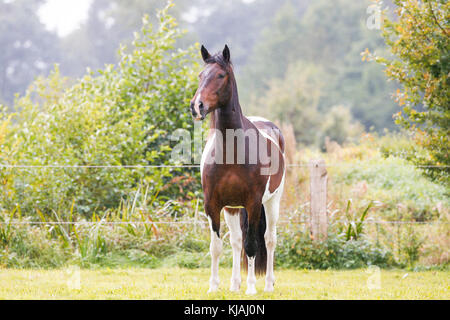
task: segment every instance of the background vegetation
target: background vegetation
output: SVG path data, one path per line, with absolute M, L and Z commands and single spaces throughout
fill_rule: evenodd
M 325 243 L 313 243 L 308 232 L 309 200 L 308 168 L 302 166 L 289 168 L 283 203 L 276 262 L 280 268 L 361 268 L 366 266 L 422 268 L 447 268 L 450 254 L 448 162 L 448 36 L 448 4 L 438 1 L 396 1 L 384 14 L 383 32 L 369 29 L 366 24 L 369 1 L 258 0 L 253 2 L 231 1 L 223 3 L 200 0 L 187 2 L 180 0 L 174 8 L 162 1 L 93 0 L 86 23 L 63 39 L 45 29 L 35 13 L 43 1 L 0 1 L 0 54 L 0 99 L 4 103 L 0 111 L 0 266 L 21 268 L 28 267 L 51 268 L 74 264 L 83 266 L 208 267 L 209 238 L 196 168 L 153 168 L 148 166 L 170 164 L 171 133 L 178 128 L 192 130 L 193 123 L 188 113 L 188 102 L 196 88 L 199 66 L 198 39 L 212 50 L 221 48 L 225 42 L 231 46 L 244 113 L 270 117 L 282 127 L 286 140 L 288 163 L 305 164 L 310 158 L 323 157 L 329 167 L 329 237 Z M 231 266 L 230 249 L 227 245 L 222 264 Z M 392 118 L 394 113 L 404 129 L 397 127 Z M 403 113 L 391 97 L 394 92 Z M 227 244 L 227 231 L 225 226 L 222 233 Z

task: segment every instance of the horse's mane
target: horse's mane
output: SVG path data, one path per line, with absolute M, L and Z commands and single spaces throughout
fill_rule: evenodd
M 220 65 L 222 68 L 226 69 L 230 68 L 232 71 L 232 68 L 233 66 L 231 61 L 227 62 L 224 58 L 222 54 L 220 52 L 213 55 L 212 55 L 205 60 L 205 63 L 208 64 L 216 63 Z

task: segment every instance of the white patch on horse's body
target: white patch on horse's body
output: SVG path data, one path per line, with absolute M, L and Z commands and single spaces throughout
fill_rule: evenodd
M 213 133 L 210 138 L 209 138 L 203 151 L 200 165 L 201 177 L 203 177 L 203 171 L 207 157 L 211 154 L 215 138 L 215 133 Z
M 276 145 L 280 151 L 282 150 L 281 149 L 278 142 L 276 141 L 275 141 L 274 137 L 269 134 L 264 130 L 262 130 L 259 128 L 257 128 L 260 133 L 267 139 L 268 139 Z M 247 117 L 252 123 L 259 122 L 270 122 L 270 121 L 264 118 L 260 117 L 250 116 L 251 117 Z M 283 153 L 283 152 L 280 153 L 284 154 Z
M 252 122 L 271 122 L 271 121 L 265 118 L 257 116 L 248 116 L 247 118 Z
M 268 201 L 276 194 L 282 192 L 284 184 L 285 176 L 285 172 L 283 172 L 283 176 L 279 186 L 278 187 L 272 194 L 269 189 L 270 183 L 270 176 L 266 184 L 266 188 L 262 198 L 262 202 L 263 204 Z

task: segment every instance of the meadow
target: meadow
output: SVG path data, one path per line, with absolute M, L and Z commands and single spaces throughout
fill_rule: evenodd
M 188 299 L 219 299 L 232 300 L 249 299 L 272 300 L 279 299 L 288 300 L 319 299 L 323 300 L 342 299 L 375 299 L 450 299 L 450 279 L 448 271 L 407 272 L 402 270 L 381 270 L 361 269 L 349 271 L 276 270 L 277 281 L 274 293 L 264 293 L 264 278 L 258 278 L 257 283 L 258 294 L 251 296 L 244 295 L 246 285 L 244 274 L 240 293 L 232 293 L 228 290 L 231 268 L 220 269 L 221 287 L 217 293 L 207 295 L 209 274 L 209 269 L 160 268 L 156 269 L 135 268 L 119 269 L 104 268 L 89 270 L 70 268 L 52 270 L 30 270 L 4 269 L 0 271 L 0 299 L 165 299 L 173 300 Z

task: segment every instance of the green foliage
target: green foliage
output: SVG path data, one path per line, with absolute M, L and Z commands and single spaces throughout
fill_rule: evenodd
M 373 204 L 372 200 L 369 204 L 361 213 L 360 217 L 355 217 L 355 214 L 351 215 L 350 210 L 352 204 L 352 200 L 348 200 L 348 201 L 345 213 L 347 220 L 345 224 L 345 240 L 348 241 L 353 239 L 358 240 L 363 234 L 364 222 L 371 207 Z
M 125 169 L 121 166 L 168 164 L 171 150 L 169 135 L 177 128 L 191 129 L 192 123 L 188 113 L 188 101 L 193 95 L 197 65 L 194 61 L 195 46 L 185 50 L 174 48 L 175 42 L 184 33 L 179 30 L 173 17 L 168 14 L 169 5 L 158 14 L 158 25 L 155 29 L 145 15 L 141 32 L 136 34 L 130 53 L 124 45 L 119 51 L 120 62 L 117 66 L 109 65 L 97 74 L 90 72 L 72 85 L 60 75 L 57 67 L 48 78 L 38 78 L 24 96 L 17 99 L 15 105 L 16 112 L 10 121 L 4 120 L 0 123 L 2 144 L 0 151 L 8 156 L 2 159 L 2 164 L 28 166 L 118 166 L 119 168 L 17 168 L 1 172 L 3 180 L 0 202 L 4 208 L 13 208 L 19 203 L 24 211 L 30 214 L 38 208 L 46 215 L 56 212 L 68 212 L 73 202 L 77 213 L 89 216 L 98 210 L 117 207 L 122 199 L 128 197 L 141 183 L 150 187 L 149 193 L 154 193 L 163 188 L 175 199 L 177 194 L 184 196 L 179 189 L 171 186 L 170 181 L 180 173 L 168 168 L 150 171 L 142 169 Z M 188 179 L 194 172 L 184 172 L 184 178 Z
M 320 113 L 316 113 L 316 117 L 313 122 L 324 122 L 323 116 L 335 112 L 332 107 L 340 105 L 350 108 L 352 117 L 367 130 L 373 127 L 376 131 L 381 132 L 383 128 L 395 128 L 391 115 L 396 111 L 395 103 L 391 100 L 388 92 L 394 90 L 395 85 L 386 80 L 381 67 L 364 63 L 361 59 L 360 53 L 365 46 L 378 51 L 383 51 L 385 46 L 378 32 L 368 29 L 365 21 L 368 17 L 366 10 L 372 1 L 360 1 L 344 0 L 334 1 L 320 0 L 307 3 L 306 9 L 293 1 L 280 1 L 280 6 L 267 26 L 263 29 L 260 42 L 253 47 L 251 57 L 241 73 L 244 105 L 249 104 L 251 113 L 260 112 L 259 100 L 254 97 L 270 96 L 274 81 L 282 81 L 293 77 L 288 75 L 296 68 L 299 79 L 305 77 L 304 73 L 308 74 L 312 68 L 316 68 L 315 76 L 320 82 L 312 92 L 313 100 L 319 91 L 319 100 L 308 106 L 308 109 L 318 109 Z M 323 147 L 324 136 L 318 141 L 317 137 L 307 137 L 303 135 L 300 139 L 313 141 Z M 272 109 L 278 109 L 276 113 L 272 113 L 272 117 L 276 117 L 286 109 L 284 105 L 279 106 L 273 105 Z M 297 128 L 299 114 L 289 120 Z M 308 120 L 314 115 L 312 110 Z M 297 68 L 300 63 L 304 68 Z M 296 108 L 303 108 L 302 103 Z M 306 130 L 309 135 L 316 135 Z M 314 80 L 311 85 L 318 83 Z
M 405 235 L 401 241 L 401 252 L 404 256 L 407 264 L 409 267 L 413 267 L 420 257 L 420 250 L 424 243 L 424 238 L 418 235 L 414 230 L 412 226 L 408 226 L 407 231 Z
M 342 237 L 331 234 L 330 233 L 327 240 L 322 242 L 314 242 L 307 234 L 298 234 L 293 237 L 290 235 L 282 235 L 279 240 L 280 246 L 277 248 L 275 261 L 278 266 L 290 268 L 319 269 L 348 269 L 361 268 L 373 265 L 381 267 L 391 267 L 396 265 L 395 259 L 391 253 L 380 247 L 373 246 L 368 240 L 364 239 L 347 241 Z
M 302 63 L 298 63 L 289 68 L 284 78 L 280 79 L 274 79 L 270 82 L 268 90 L 264 96 L 254 102 L 251 110 L 254 114 L 266 116 L 270 118 L 276 119 L 282 123 L 292 123 L 295 135 L 297 141 L 303 144 L 314 144 L 317 138 L 317 132 L 320 125 L 319 120 L 319 115 L 317 107 L 320 96 L 320 90 L 322 83 L 320 78 L 321 74 L 320 69 L 313 66 Z
M 395 94 L 396 101 L 404 110 L 396 114 L 396 123 L 415 133 L 415 141 L 427 151 L 427 155 L 416 154 L 410 157 L 415 164 L 424 165 L 450 165 L 449 151 L 450 121 L 450 99 L 449 88 L 450 56 L 449 17 L 450 5 L 448 1 L 436 0 L 419 1 L 410 0 L 406 1 L 393 1 L 397 6 L 395 12 L 397 17 L 384 20 L 383 36 L 392 53 L 393 58 L 367 55 L 384 66 L 387 76 L 401 84 L 401 88 Z M 448 185 L 450 169 L 434 168 L 429 168 L 426 172 L 429 176 Z
M 18 219 L 17 212 L 10 217 L 0 213 L 0 222 L 7 222 L 0 225 L 2 233 L 6 229 L 9 236 L 0 239 L 0 265 L 11 267 L 33 267 L 50 268 L 73 264 L 88 268 L 99 266 L 143 266 L 147 267 L 172 266 L 191 268 L 208 267 L 210 262 L 209 253 L 209 233 L 205 227 L 200 231 L 193 230 L 191 225 L 187 224 L 180 226 L 157 225 L 157 233 L 148 233 L 146 227 L 142 222 L 147 221 L 145 217 L 129 216 L 124 219 L 112 213 L 103 217 L 97 217 L 87 221 L 83 220 L 74 225 L 54 225 L 58 218 L 46 219 L 47 224 L 35 226 L 17 222 L 30 222 L 29 218 Z M 330 233 L 328 240 L 322 243 L 313 242 L 307 233 L 284 231 L 280 230 L 275 260 L 278 266 L 290 268 L 339 269 L 360 268 L 372 265 L 383 267 L 395 266 L 395 262 L 391 254 L 384 249 L 374 246 L 364 238 L 346 241 L 344 236 Z M 229 268 L 232 264 L 232 253 L 228 241 L 224 241 L 224 252 L 221 265 Z M 191 221 L 186 218 L 185 222 Z
M 333 141 L 341 145 L 353 141 L 357 141 L 363 132 L 363 128 L 359 122 L 354 119 L 349 108 L 342 106 L 333 106 L 325 116 L 320 127 L 319 145 L 324 152 L 326 149 L 326 141 Z
M 448 188 L 423 176 L 421 169 L 415 167 L 402 158 L 404 153 L 413 148 L 419 152 L 407 135 L 396 133 L 389 133 L 382 137 L 367 135 L 367 140 L 362 142 L 357 146 L 349 146 L 337 152 L 342 154 L 338 160 L 331 154 L 325 155 L 325 162 L 330 163 L 344 163 L 343 165 L 329 168 L 329 173 L 333 184 L 339 191 L 340 196 L 343 189 L 351 198 L 358 194 L 358 185 L 363 185 L 361 197 L 378 201 L 377 207 L 372 209 L 383 219 L 392 220 L 398 220 L 398 208 L 401 207 L 405 210 L 403 218 L 416 221 L 430 221 L 440 216 L 435 207 L 440 203 L 445 207 L 449 206 Z

